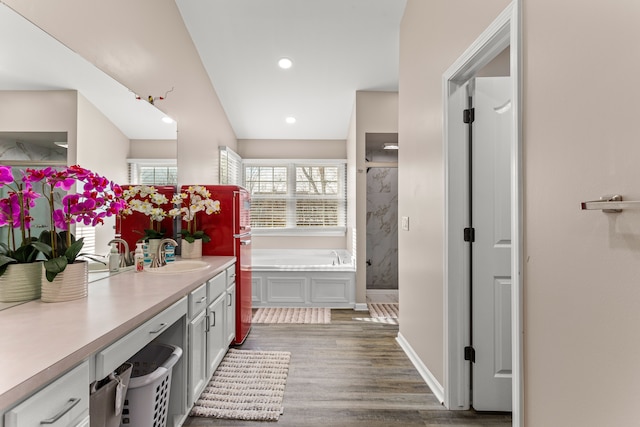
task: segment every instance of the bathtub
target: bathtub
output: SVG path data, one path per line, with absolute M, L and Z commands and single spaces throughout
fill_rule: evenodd
M 303 250 L 291 249 L 280 250 L 270 249 L 252 250 L 252 299 L 254 307 L 308 307 L 355 308 L 355 266 L 351 256 L 346 250 L 336 250 L 338 257 L 332 250 L 308 249 Z

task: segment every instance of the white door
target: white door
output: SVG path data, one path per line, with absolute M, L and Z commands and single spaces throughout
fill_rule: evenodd
M 472 248 L 471 284 L 472 344 L 475 354 L 475 361 L 472 365 L 472 406 L 478 411 L 512 411 L 511 384 L 512 376 L 511 341 L 511 261 L 510 162 L 511 100 L 509 77 L 485 77 L 476 79 L 473 94 L 474 121 L 472 126 L 471 159 L 471 213 L 475 239 Z

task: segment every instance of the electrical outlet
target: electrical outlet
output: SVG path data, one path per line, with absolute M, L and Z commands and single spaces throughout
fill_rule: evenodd
M 401 217 L 401 226 L 402 230 L 408 231 L 409 229 L 409 218 L 408 216 L 405 216 Z

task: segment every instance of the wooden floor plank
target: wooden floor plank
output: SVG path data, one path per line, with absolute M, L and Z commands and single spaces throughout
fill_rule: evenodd
M 396 341 L 399 326 L 352 320 L 367 315 L 351 310 L 332 310 L 332 324 L 255 324 L 241 349 L 276 351 L 288 351 L 292 353 L 284 400 L 284 413 L 277 422 L 265 422 L 230 420 L 190 417 L 184 426 L 255 426 L 302 427 L 321 426 L 325 427 L 454 426 L 489 426 L 502 427 L 511 426 L 511 417 L 507 414 L 479 414 L 472 411 L 447 411 L 436 399 Z

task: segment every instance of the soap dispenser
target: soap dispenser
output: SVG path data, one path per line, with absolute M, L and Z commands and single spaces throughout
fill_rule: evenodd
M 119 267 L 120 255 L 116 246 L 116 243 L 111 243 L 111 247 L 109 255 L 108 263 L 109 271 L 114 272 L 118 271 Z
M 144 261 L 143 242 L 138 242 L 140 243 L 136 243 L 136 247 L 134 255 L 134 260 L 135 270 L 136 272 L 140 272 L 144 271 Z

